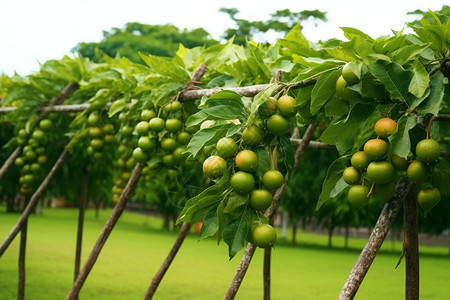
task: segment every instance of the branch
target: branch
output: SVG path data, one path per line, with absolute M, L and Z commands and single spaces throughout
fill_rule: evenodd
M 401 178 L 397 184 L 394 198 L 385 205 L 371 234 L 366 244 L 354 266 L 339 296 L 339 300 L 345 300 L 354 298 L 362 282 L 374 259 L 391 227 L 400 208 L 411 187 L 411 184 L 407 178 Z
M 256 248 L 254 244 L 249 243 L 247 246 L 242 259 L 226 294 L 224 298 L 225 300 L 234 299 L 236 295 L 248 268 Z M 311 124 L 307 129 L 303 137 L 302 141 L 299 145 L 295 154 L 295 161 L 293 171 L 292 173 L 294 173 L 297 167 L 300 158 L 304 152 L 308 145 L 313 135 L 316 125 L 317 124 Z M 272 204 L 269 208 L 265 213 L 265 215 L 268 219 L 269 223 L 273 224 L 273 220 L 275 216 L 278 206 L 279 202 L 287 184 L 286 180 L 283 184 L 275 193 Z M 294 131 L 294 137 L 297 135 Z
M 168 255 L 153 278 L 144 298 L 146 300 L 152 299 L 162 279 L 175 257 L 189 231 L 191 226 L 189 222 L 184 222 L 180 230 L 180 232 L 173 246 Z
M 230 88 L 224 88 L 218 87 L 210 89 L 189 90 L 182 92 L 179 96 L 179 100 L 182 102 L 199 99 L 205 96 L 209 97 L 218 92 L 225 90 L 233 91 L 243 96 L 252 97 L 264 90 L 270 86 L 270 84 L 259 84 L 261 85 L 256 85 L 244 87 Z
M 336 148 L 335 146 L 326 144 L 322 142 L 316 141 L 310 141 L 308 145 L 308 147 L 313 148 L 328 149 L 332 150 L 336 150 Z M 298 147 L 302 141 L 302 139 L 291 138 L 290 140 L 293 145 L 297 145 Z
M 62 164 L 69 153 L 67 149 L 65 149 L 60 156 L 46 177 L 32 196 L 30 200 L 19 219 L 9 234 L 2 243 L 0 247 L 0 258 L 9 246 L 19 231 L 22 226 L 27 220 L 28 217 L 32 211 L 32 209 L 35 205 L 50 182 L 56 172 Z
M 141 174 L 144 164 L 142 163 L 138 163 L 135 168 L 113 211 L 103 228 L 93 248 L 82 269 L 67 296 L 66 295 L 66 300 L 72 300 L 76 299 L 84 283 L 96 261 L 101 251 L 109 236 L 125 208 L 132 190 L 137 183 Z
M 20 154 L 22 150 L 22 146 L 21 148 L 20 146 L 15 149 L 4 163 L 1 168 L 0 171 L 0 179 L 2 178 L 9 168 L 14 162 L 15 160 Z

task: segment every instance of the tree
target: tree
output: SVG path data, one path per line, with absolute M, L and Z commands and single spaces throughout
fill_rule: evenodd
M 181 30 L 175 26 L 170 24 L 162 25 L 148 25 L 135 22 L 125 24 L 124 28 L 113 28 L 109 31 L 104 31 L 102 41 L 88 43 L 80 42 L 72 51 L 80 54 L 81 57 L 87 57 L 95 61 L 99 61 L 101 56 L 98 50 L 112 57 L 119 56 L 126 57 L 134 62 L 143 63 L 139 53 L 161 56 L 173 57 L 181 42 L 186 48 L 192 48 L 198 46 L 209 46 L 218 42 L 211 38 L 210 34 L 202 28 L 198 28 L 191 30 L 185 29 Z
M 421 26 L 421 24 L 420 19 L 424 18 L 427 22 L 431 23 L 435 23 L 435 19 L 433 15 L 428 11 L 424 11 L 417 9 L 417 10 L 406 13 L 409 15 L 416 15 L 420 18 L 417 20 L 412 21 L 411 24 L 415 26 Z M 446 22 L 446 21 L 450 15 L 450 6 L 446 5 L 443 5 L 442 9 L 438 11 L 435 11 L 434 14 L 438 16 L 442 23 Z
M 283 36 L 289 32 L 297 23 L 311 19 L 317 24 L 317 21 L 327 22 L 326 13 L 318 10 L 304 10 L 300 12 L 291 12 L 289 9 L 279 10 L 271 14 L 269 20 L 265 21 L 251 21 L 237 18 L 236 16 L 239 12 L 239 10 L 235 8 L 222 8 L 218 11 L 228 14 L 231 19 L 236 23 L 236 28 L 231 28 L 226 30 L 223 36 L 227 40 L 233 37 L 236 44 L 245 45 L 247 40 L 251 40 L 258 34 L 265 33 L 271 30 L 277 33 L 281 36 Z

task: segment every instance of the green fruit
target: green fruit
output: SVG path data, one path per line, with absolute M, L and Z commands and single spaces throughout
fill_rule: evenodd
M 149 126 L 152 130 L 157 132 L 161 131 L 164 127 L 165 125 L 165 121 L 161 118 L 157 117 L 152 119 L 149 121 Z
M 364 151 L 370 160 L 379 160 L 381 159 L 387 154 L 389 146 L 387 142 L 381 139 L 371 139 L 364 144 Z
M 348 200 L 352 206 L 359 208 L 363 207 L 364 206 L 368 203 L 369 199 L 367 196 L 369 192 L 369 188 L 367 186 L 359 185 L 354 185 L 352 186 L 351 186 L 348 192 Z
M 367 155 L 364 151 L 359 151 L 355 153 L 354 153 L 351 158 L 351 165 L 355 168 L 361 171 L 366 169 L 370 162 L 370 161 Z
M 29 151 L 24 152 L 24 155 L 25 161 L 30 162 L 32 162 L 36 160 L 37 156 L 35 152 L 31 150 Z
M 356 93 L 355 91 L 351 90 L 346 87 L 347 83 L 343 77 L 342 75 L 337 79 L 336 84 L 336 95 L 344 100 L 348 100 L 353 97 Z
M 171 138 L 166 138 L 161 141 L 161 146 L 162 150 L 169 152 L 173 151 L 177 146 L 175 139 Z
M 209 156 L 203 163 L 203 172 L 209 177 L 213 179 L 215 179 L 221 176 L 226 169 L 226 162 L 222 157 L 218 156 Z
M 257 226 L 252 232 L 252 243 L 261 248 L 265 248 L 272 247 L 275 243 L 277 239 L 277 235 L 275 230 L 271 225 L 267 224 L 262 224 L 264 225 Z
M 141 121 L 149 121 L 153 118 L 157 116 L 154 110 L 148 109 L 146 109 L 141 112 Z
M 374 187 L 372 196 L 377 200 L 383 203 L 385 203 L 389 201 L 394 197 L 395 191 L 395 184 L 394 182 L 390 182 L 390 183 L 382 185 L 378 184 L 377 183 Z
M 171 112 L 175 112 L 181 109 L 181 104 L 178 100 L 174 101 L 170 103 L 165 106 L 165 109 Z
M 149 122 L 145 121 L 142 121 L 137 124 L 135 129 L 138 134 L 138 135 L 143 136 L 147 135 L 150 129 L 150 125 Z
M 180 120 L 176 119 L 167 119 L 165 124 L 166 128 L 169 132 L 177 132 L 181 131 L 182 127 L 182 123 Z
M 135 166 L 136 162 L 133 157 L 130 157 L 125 163 L 126 168 L 131 169 Z
M 86 151 L 89 156 L 91 156 L 95 153 L 95 149 L 91 146 L 88 146 L 87 150 Z
M 28 134 L 26 130 L 24 129 L 20 129 L 18 133 L 18 135 L 19 137 L 24 139 L 28 137 Z
M 348 167 L 344 170 L 343 174 L 343 178 L 346 183 L 352 185 L 357 183 L 360 181 L 361 175 L 357 169 L 353 167 Z
M 289 131 L 290 127 L 289 121 L 281 115 L 275 114 L 270 117 L 267 121 L 267 128 L 272 134 L 277 135 L 281 135 L 285 134 Z
M 242 134 L 242 143 L 245 145 L 258 145 L 262 142 L 264 138 L 264 134 L 262 130 L 258 127 L 256 125 L 252 125 L 252 126 L 245 128 Z
M 32 184 L 36 178 L 35 177 L 33 174 L 25 174 L 23 177 L 23 183 L 30 184 Z
M 41 120 L 39 124 L 39 128 L 44 131 L 48 131 L 52 128 L 53 124 L 51 120 L 49 119 L 45 119 Z
M 24 138 L 19 137 L 18 136 L 17 141 L 18 146 L 24 146 L 27 142 L 28 141 Z
M 352 67 L 353 62 L 349 62 L 345 64 L 342 70 L 342 76 L 345 81 L 349 84 L 352 85 L 357 83 L 360 79 L 357 74 L 353 71 L 351 65 Z
M 43 164 L 45 164 L 47 160 L 47 157 L 44 155 L 39 155 L 37 158 L 37 162 L 42 165 Z
M 263 184 L 267 189 L 271 190 L 275 190 L 279 188 L 283 185 L 284 181 L 284 177 L 279 171 L 273 170 L 269 170 L 263 174 L 262 181 Z
M 430 188 L 426 189 L 423 189 L 419 191 L 417 199 L 420 206 L 427 214 L 441 199 L 441 195 L 439 190 L 435 188 Z
M 250 199 L 250 204 L 254 209 L 259 210 L 265 210 L 271 206 L 273 198 L 271 193 L 267 190 L 263 189 L 257 189 L 259 190 L 254 190 L 251 192 Z
M 296 100 L 292 97 L 287 95 L 284 95 L 278 99 L 277 106 L 278 109 L 281 115 L 285 117 L 290 117 L 294 116 L 297 112 L 297 104 Z
M 428 179 L 428 172 L 426 167 L 423 162 L 422 162 L 418 160 L 413 160 L 409 165 L 406 171 L 408 177 L 411 181 L 419 184 L 422 183 L 426 182 Z
M 396 170 L 399 171 L 403 171 L 407 169 L 409 164 L 409 161 L 406 159 L 394 154 L 391 158 L 391 162 Z
M 164 165 L 168 166 L 169 167 L 174 166 L 175 164 L 175 159 L 173 155 L 174 154 L 168 154 L 164 155 L 162 160 L 163 160 Z
M 174 150 L 172 154 L 173 154 L 174 158 L 177 163 L 181 163 L 185 161 L 187 156 L 188 155 L 184 154 L 185 147 L 183 146 L 179 146 Z
M 17 167 L 21 167 L 25 164 L 25 160 L 21 157 L 17 157 L 15 160 L 15 164 Z
M 432 139 L 424 139 L 426 140 L 421 140 L 416 146 L 416 155 L 419 160 L 423 162 L 428 163 L 434 162 L 439 158 L 440 154 L 440 147 L 438 142 Z
M 23 174 L 30 173 L 31 171 L 31 164 L 25 164 L 22 168 L 21 173 Z
M 120 131 L 124 137 L 128 137 L 132 136 L 133 130 L 133 128 L 131 126 L 125 125 L 120 128 Z
M 90 113 L 88 117 L 88 124 L 91 126 L 96 125 L 98 123 L 99 119 L 99 113 L 96 111 L 94 111 Z
M 235 163 L 238 168 L 243 171 L 249 172 L 253 172 L 257 170 L 258 164 L 258 158 L 256 154 L 252 151 L 250 150 L 242 150 L 236 155 L 235 159 Z
M 35 173 L 37 173 L 41 171 L 42 169 L 41 165 L 38 163 L 34 163 L 32 164 L 31 165 L 31 171 Z
M 103 134 L 102 129 L 98 127 L 90 127 L 89 130 L 89 136 L 92 138 L 98 138 L 102 136 Z
M 48 138 L 46 134 L 41 130 L 37 129 L 32 134 L 32 138 L 36 140 L 40 143 L 42 144 L 46 144 L 48 142 Z
M 90 142 L 91 147 L 95 150 L 100 150 L 102 149 L 104 145 L 104 141 L 101 139 L 98 138 L 91 140 L 91 144 Z
M 397 123 L 393 120 L 389 118 L 384 118 L 380 119 L 375 123 L 374 128 L 375 132 L 379 137 L 386 138 L 393 134 L 395 131 L 397 127 Z
M 99 161 L 99 160 L 103 159 L 104 155 L 104 152 L 102 151 L 95 151 L 92 156 L 94 160 Z
M 216 150 L 219 155 L 220 156 L 226 158 L 230 157 L 235 155 L 239 148 L 235 141 L 232 138 L 228 137 L 224 137 L 219 140 L 216 145 Z
M 41 155 L 41 154 L 45 154 L 45 149 L 44 147 L 40 147 L 35 149 L 36 154 Z
M 155 140 L 150 138 L 147 136 L 143 136 L 139 138 L 138 143 L 138 147 L 145 151 L 150 151 L 156 147 L 156 142 Z
M 36 139 L 32 138 L 31 137 L 28 141 L 28 145 L 32 148 L 36 148 L 36 147 L 40 146 L 40 144 Z
M 392 181 L 394 177 L 395 173 L 394 167 L 393 166 L 390 162 L 384 161 L 378 161 L 380 162 L 374 161 L 376 162 L 371 162 L 367 168 L 366 177 L 371 181 L 376 184 L 386 184 Z
M 259 112 L 262 117 L 268 117 L 272 115 L 276 112 L 277 105 L 277 101 L 276 98 L 272 97 L 270 97 L 267 101 L 260 105 L 258 109 Z
M 134 149 L 133 153 L 133 157 L 135 161 L 140 162 L 145 162 L 149 159 L 148 155 L 144 152 L 144 150 L 139 147 L 138 147 Z
M 188 132 L 182 131 L 184 132 L 179 132 L 177 136 L 177 142 L 182 145 L 187 145 L 189 142 L 191 138 L 190 134 Z
M 255 182 L 254 178 L 252 174 L 241 171 L 237 171 L 239 172 L 234 173 L 231 178 L 230 180 L 230 184 L 234 191 L 238 193 L 244 194 L 248 193 L 253 189 Z
M 104 142 L 107 144 L 111 144 L 115 142 L 115 138 L 114 135 L 113 135 L 107 134 L 109 135 L 105 135 L 103 138 Z
M 112 135 L 114 133 L 115 129 L 113 125 L 108 123 L 103 126 L 103 130 L 102 128 L 104 134 L 108 135 Z

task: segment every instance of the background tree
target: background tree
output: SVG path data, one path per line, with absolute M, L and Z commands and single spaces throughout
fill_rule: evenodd
M 417 15 L 418 19 L 411 22 L 409 22 L 415 26 L 422 26 L 420 20 L 420 19 L 424 18 L 427 21 L 431 23 L 435 23 L 435 20 L 433 16 L 429 11 L 425 11 L 417 9 L 417 10 L 406 13 L 409 15 Z M 438 11 L 434 11 L 435 14 L 438 15 L 441 20 L 441 22 L 446 22 L 446 21 L 450 15 L 450 6 L 446 5 L 443 5 L 442 9 Z
M 327 22 L 326 13 L 318 10 L 305 10 L 298 12 L 293 12 L 288 9 L 278 10 L 274 13 L 271 14 L 269 20 L 265 21 L 251 21 L 237 18 L 236 16 L 239 12 L 239 10 L 235 8 L 222 8 L 218 10 L 227 14 L 235 22 L 236 28 L 232 28 L 228 29 L 224 32 L 223 37 L 228 40 L 234 36 L 236 44 L 245 45 L 247 40 L 251 40 L 258 34 L 262 34 L 272 30 L 282 36 L 283 36 L 289 32 L 297 23 L 312 19 L 316 25 L 318 21 Z

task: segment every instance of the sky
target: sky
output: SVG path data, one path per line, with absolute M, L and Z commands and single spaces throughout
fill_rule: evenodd
M 414 18 L 405 14 L 409 11 L 420 10 L 440 10 L 447 1 L 441 0 L 379 0 L 375 1 L 335 0 L 296 1 L 290 0 L 253 1 L 237 0 L 220 1 L 208 0 L 165 0 L 161 1 L 141 0 L 38 0 L 0 0 L 0 74 L 13 75 L 15 71 L 20 75 L 26 75 L 39 70 L 39 64 L 51 59 L 59 59 L 66 55 L 73 56 L 70 50 L 80 42 L 94 42 L 102 40 L 102 31 L 107 31 L 114 27 L 123 27 L 126 22 L 138 22 L 148 24 L 172 24 L 178 27 L 191 29 L 201 27 L 210 32 L 213 38 L 219 39 L 224 30 L 234 25 L 227 15 L 217 11 L 222 7 L 236 7 L 240 12 L 236 17 L 251 20 L 268 20 L 270 13 L 287 8 L 294 12 L 317 9 L 327 12 L 328 23 L 319 22 L 316 28 L 313 23 L 303 23 L 303 33 L 309 40 L 314 41 L 336 38 L 344 39 L 340 27 L 354 27 L 374 37 L 391 34 L 391 30 L 400 30 L 405 27 L 405 22 L 410 21 Z

